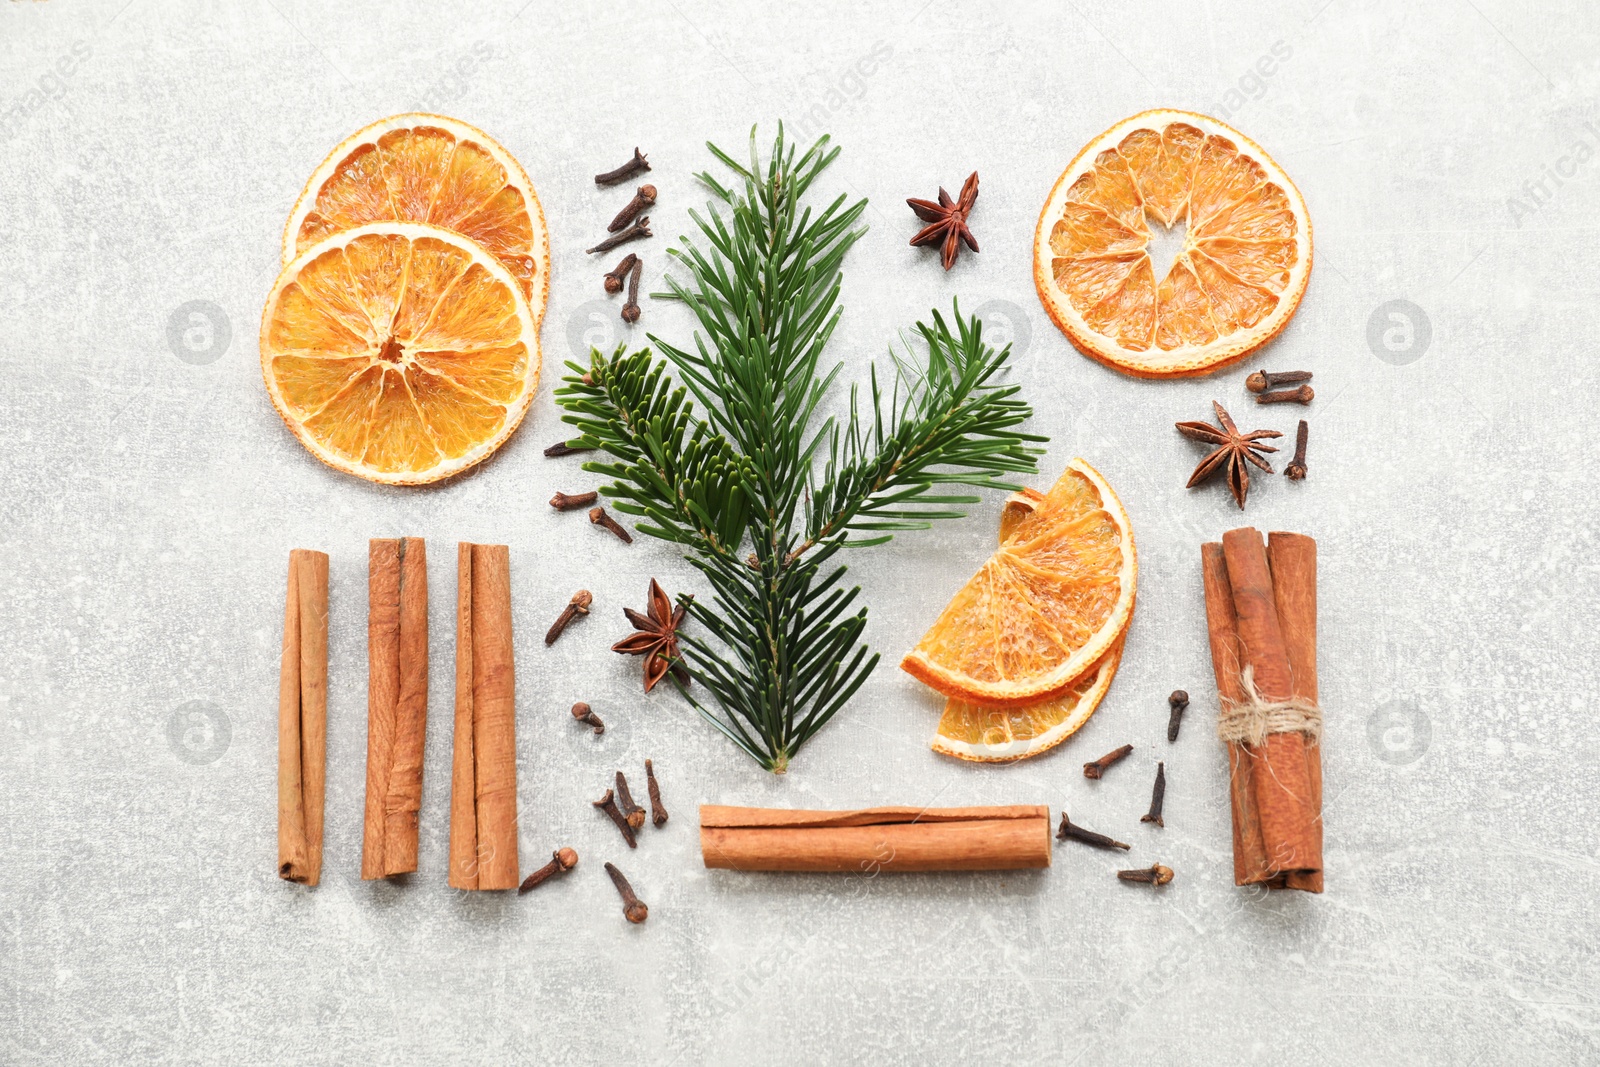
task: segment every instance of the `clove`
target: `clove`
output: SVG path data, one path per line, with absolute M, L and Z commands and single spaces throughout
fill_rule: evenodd
M 631 544 L 633 539 L 626 529 L 621 526 L 607 514 L 603 507 L 594 507 L 588 513 L 590 522 L 611 532 L 625 543 Z
M 1167 734 L 1168 743 L 1177 742 L 1183 714 L 1189 702 L 1188 694 L 1183 690 L 1174 690 L 1169 698 L 1170 713 Z
M 1159 762 L 1157 775 L 1154 784 L 1150 811 L 1141 818 L 1140 822 L 1153 823 L 1159 827 L 1164 827 L 1163 815 L 1164 797 L 1166 786 L 1166 782 L 1164 770 L 1164 762 Z
M 1057 840 L 1073 840 L 1103 848 L 1117 848 L 1125 851 L 1131 849 L 1129 845 L 1071 823 L 1067 813 L 1063 810 L 1060 828 L 1056 835 Z
M 1314 399 L 1314 391 L 1311 386 L 1302 384 L 1297 389 L 1262 393 L 1256 396 L 1256 403 L 1261 404 L 1268 404 L 1286 402 L 1293 402 L 1301 404 L 1308 404 Z
M 577 702 L 572 706 L 571 713 L 576 721 L 592 726 L 595 737 L 601 735 L 605 732 L 605 726 L 602 720 L 595 714 L 587 703 Z
M 1287 385 L 1308 381 L 1313 377 L 1312 372 L 1306 371 L 1272 372 L 1257 371 L 1246 378 L 1246 388 L 1253 393 L 1261 393 L 1272 387 Z
M 635 239 L 646 238 L 653 236 L 649 228 L 649 220 L 648 215 L 640 218 L 626 228 L 603 240 L 585 251 L 591 254 L 604 252 Z
M 585 446 L 574 446 L 571 442 L 562 441 L 547 447 L 543 454 L 548 458 L 557 458 L 572 454 L 594 451 L 595 447 Z
M 1133 751 L 1133 745 L 1126 744 L 1108 753 L 1097 760 L 1089 763 L 1085 763 L 1083 773 L 1086 778 L 1097 780 L 1102 778 L 1103 772 L 1108 768 L 1125 757 Z
M 642 273 L 642 260 L 636 260 L 631 271 L 629 282 L 629 291 L 627 300 L 621 310 L 621 319 L 630 324 L 637 322 L 640 317 L 641 309 L 638 303 L 638 293 L 640 280 Z
M 592 594 L 586 590 L 580 590 L 573 595 L 568 604 L 552 625 L 545 636 L 544 643 L 549 646 L 554 644 L 574 618 L 580 615 L 588 615 L 592 601 Z
M 1284 470 L 1284 475 L 1294 481 L 1302 480 L 1306 477 L 1307 471 L 1305 460 L 1308 436 L 1308 422 L 1303 419 L 1298 422 L 1296 438 L 1296 448 L 1293 458 Z
M 655 204 L 657 197 L 656 186 L 649 184 L 638 186 L 635 196 L 614 218 L 606 230 L 613 233 L 620 230 L 645 208 Z
M 626 180 L 634 175 L 651 169 L 645 155 L 635 147 L 633 158 L 622 165 L 610 171 L 595 175 L 595 182 L 599 185 L 613 185 Z
M 594 491 L 585 492 L 571 495 L 558 491 L 550 500 L 550 506 L 560 511 L 574 510 L 594 504 L 598 498 L 598 493 Z
M 621 260 L 614 269 L 603 276 L 605 292 L 613 295 L 620 292 L 624 286 L 627 277 L 639 257 L 631 252 Z
M 578 861 L 578 854 L 572 848 L 562 848 L 553 851 L 551 861 L 533 872 L 520 884 L 518 891 L 519 895 L 529 892 L 558 873 L 564 873 L 574 868 Z
M 667 822 L 669 817 L 660 796 L 660 789 L 653 770 L 653 762 L 649 759 L 645 759 L 648 790 L 652 813 L 652 824 L 659 828 Z
M 632 797 L 627 781 L 623 772 L 618 770 L 615 776 L 617 798 L 619 808 L 630 827 L 635 831 L 641 829 L 645 820 L 645 809 L 637 804 Z
M 637 924 L 645 922 L 648 916 L 648 906 L 638 899 L 631 885 L 626 878 L 614 864 L 608 862 L 604 865 L 622 899 L 624 915 L 630 923 Z
M 1158 863 L 1147 869 L 1117 870 L 1117 878 L 1126 882 L 1149 884 L 1153 886 L 1162 886 L 1171 882 L 1175 876 L 1173 870 Z
M 618 827 L 630 848 L 636 848 L 637 844 L 632 827 L 618 807 L 615 800 L 614 790 L 609 789 L 601 800 L 592 802 L 592 805 L 604 811 Z

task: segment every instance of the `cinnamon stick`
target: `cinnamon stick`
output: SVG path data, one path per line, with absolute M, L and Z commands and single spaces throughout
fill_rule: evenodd
M 1254 752 L 1258 760 L 1252 783 L 1264 842 L 1275 872 L 1316 871 L 1321 865 L 1317 828 L 1318 814 L 1312 805 L 1312 792 L 1307 763 L 1307 738 L 1302 732 L 1270 733 Z M 1245 668 L 1250 673 L 1259 696 L 1266 703 L 1293 699 L 1293 682 L 1288 651 L 1277 611 L 1273 582 L 1260 532 L 1249 527 L 1227 532 L 1223 538 Z
M 449 885 L 466 889 L 514 889 L 518 883 L 514 671 L 510 602 L 509 550 L 507 546 L 461 543 L 458 550 L 458 590 L 455 729 L 453 762 Z
M 293 549 L 290 554 L 280 670 L 278 835 L 279 843 L 278 874 L 283 879 L 312 886 L 319 884 L 322 861 L 325 770 L 328 607 L 328 555 L 313 550 Z
M 1277 531 L 1268 533 L 1268 554 L 1279 621 L 1289 659 L 1292 697 L 1319 705 L 1316 643 L 1317 621 L 1317 553 L 1315 540 L 1302 534 Z M 1322 852 L 1323 836 L 1322 805 L 1322 765 L 1320 744 L 1304 745 L 1307 779 L 1311 796 L 1309 807 L 1313 815 L 1309 825 L 1307 863 L 1309 869 L 1287 872 L 1287 887 L 1317 893 L 1323 892 Z
M 1047 806 L 1023 806 L 934 809 L 891 807 L 844 811 L 785 810 L 704 805 L 700 808 L 702 859 L 707 868 L 801 872 L 839 872 L 995 870 L 1049 867 L 1051 859 L 1051 831 Z
M 367 786 L 361 878 L 376 879 L 417 870 L 418 829 L 427 705 L 428 653 L 427 593 L 425 541 L 417 538 L 373 539 L 369 543 L 369 701 Z
M 1202 546 L 1202 566 L 1208 634 L 1218 693 L 1224 706 L 1244 702 L 1245 696 L 1241 681 L 1240 647 L 1232 590 L 1222 543 L 1207 543 Z M 1241 886 L 1268 882 L 1276 877 L 1270 869 L 1256 809 L 1252 774 L 1255 763 L 1248 746 L 1240 742 L 1228 742 L 1228 753 L 1235 884 Z

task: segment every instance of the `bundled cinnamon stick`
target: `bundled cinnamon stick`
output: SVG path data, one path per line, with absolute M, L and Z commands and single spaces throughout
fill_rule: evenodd
M 1202 566 L 1209 638 L 1221 706 L 1218 734 L 1228 747 L 1236 883 L 1322 892 L 1321 721 L 1316 674 L 1316 553 L 1313 539 L 1293 533 L 1272 532 L 1270 556 L 1258 530 L 1243 527 L 1202 548 Z
M 456 666 L 456 704 L 452 781 L 449 884 L 459 889 L 516 889 L 518 880 L 514 672 L 511 621 L 509 554 L 507 546 L 460 543 L 458 553 L 458 604 Z
M 809 811 L 702 805 L 700 810 L 703 863 L 706 867 L 753 871 L 840 872 L 993 870 L 1049 867 L 1051 860 L 1051 831 L 1047 806 L 1019 806 L 933 809 L 910 807 L 888 807 L 847 811 Z
M 293 549 L 290 554 L 280 674 L 278 797 L 279 852 L 278 871 L 280 878 L 312 886 L 319 884 L 322 861 L 325 770 L 328 607 L 328 555 L 313 550 Z
M 419 538 L 373 539 L 369 543 L 369 701 L 367 784 L 361 878 L 376 879 L 417 870 L 418 830 L 427 706 L 428 652 L 427 585 L 425 542 Z

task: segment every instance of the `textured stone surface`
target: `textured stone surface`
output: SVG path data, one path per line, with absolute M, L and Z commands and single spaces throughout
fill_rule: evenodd
M 1597 810 L 1594 291 L 1600 21 L 1587 5 L 1494 2 L 1066 5 L 817 2 L 779 13 L 754 4 L 246 4 L 47 0 L 0 7 L 0 366 L 6 448 L 0 574 L 0 1059 L 10 1062 L 956 1063 L 1007 1049 L 1024 1062 L 1268 1062 L 1270 1032 L 1288 1033 L 1280 1063 L 1589 1064 L 1600 1058 Z M 848 260 L 835 353 L 858 378 L 901 329 L 954 295 L 1011 339 L 1054 475 L 1071 455 L 1088 457 L 1122 493 L 1139 535 L 1141 594 L 1120 677 L 1081 737 L 1016 768 L 975 769 L 928 752 L 938 702 L 891 665 L 989 550 L 997 509 L 851 557 L 886 664 L 782 780 L 768 779 L 671 694 L 640 695 L 638 665 L 606 651 L 654 575 L 674 591 L 701 588 L 695 572 L 658 542 L 624 546 L 543 502 L 593 480 L 539 451 L 561 436 L 548 385 L 587 345 L 691 336 L 685 315 L 652 301 L 638 330 L 622 328 L 585 248 L 627 197 L 589 180 L 642 146 L 661 190 L 646 282 L 660 278 L 667 239 L 686 230 L 709 137 L 740 155 L 750 124 L 782 118 L 844 146 L 826 190 L 870 197 L 870 233 Z M 339 139 L 373 118 L 414 107 L 448 112 L 492 131 L 523 161 L 544 201 L 555 251 L 542 391 L 525 425 L 495 460 L 457 483 L 418 492 L 380 488 L 324 470 L 279 425 L 257 371 L 256 317 L 278 266 L 279 230 L 304 178 Z M 1268 352 L 1212 380 L 1152 384 L 1119 377 L 1076 354 L 1040 311 L 1028 270 L 1038 205 L 1076 148 L 1117 119 L 1155 105 L 1225 116 L 1269 149 L 1299 183 L 1316 223 L 1316 266 L 1302 310 Z M 1222 485 L 1182 489 L 1199 449 L 1171 429 L 1221 397 L 1246 424 L 1292 430 L 1301 411 L 1249 407 L 1242 383 L 1249 368 L 1315 370 L 1309 479 L 1258 478 L 1244 521 L 1313 533 L 1321 542 L 1328 894 L 1260 897 L 1231 887 L 1223 759 L 1206 730 L 1214 708 L 1197 570 L 1198 543 L 1241 521 Z M 1135 843 L 1129 863 L 1167 862 L 1178 880 L 1159 894 L 1113 881 L 1120 858 L 1064 845 L 1048 873 L 873 878 L 744 876 L 700 869 L 693 806 L 704 801 L 823 806 L 1044 802 Z M 455 540 L 509 542 L 515 571 L 523 866 L 572 844 L 581 866 L 531 897 L 462 895 L 445 888 Z M 365 742 L 365 540 L 403 533 L 433 541 L 433 672 L 419 874 L 402 885 L 358 881 Z M 325 883 L 310 893 L 275 879 L 275 679 L 286 556 L 295 545 L 332 555 L 332 666 Z M 984 250 L 943 274 L 902 200 L 956 186 L 975 167 L 984 183 L 972 222 Z M 620 766 L 641 786 L 643 758 L 654 758 L 674 818 L 630 853 L 590 804 Z M 577 586 L 593 589 L 596 611 L 550 650 L 539 637 Z M 601 867 L 617 860 L 652 909 L 645 927 L 629 927 Z M 1428 347 L 1389 351 L 1408 323 L 1374 313 L 1408 300 L 1429 323 Z M 1168 761 L 1167 828 L 1139 826 L 1156 758 Z M 1165 744 L 1166 693 L 1181 685 L 1196 697 L 1180 742 Z M 1078 765 L 1127 740 L 1136 754 L 1097 784 Z M 566 711 L 587 699 L 610 725 L 596 741 Z

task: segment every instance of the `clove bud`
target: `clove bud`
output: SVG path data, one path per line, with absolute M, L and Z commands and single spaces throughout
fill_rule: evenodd
M 1256 403 L 1261 404 L 1268 404 L 1286 402 L 1295 402 L 1303 405 L 1308 404 L 1314 399 L 1314 391 L 1311 386 L 1302 384 L 1297 389 L 1262 393 L 1256 395 Z
M 645 155 L 635 147 L 633 158 L 613 170 L 595 175 L 595 182 L 599 185 L 613 185 L 626 180 L 634 175 L 651 169 Z
M 598 492 L 590 491 L 571 495 L 558 491 L 550 500 L 550 506 L 558 510 L 574 510 L 594 504 L 598 498 Z
M 586 702 L 576 702 L 571 709 L 571 713 L 576 721 L 592 726 L 595 737 L 603 734 L 605 730 L 605 725 Z
M 640 211 L 656 203 L 657 191 L 655 185 L 645 184 L 639 186 L 633 199 L 618 213 L 607 227 L 608 232 L 617 232 L 629 223 Z
M 645 759 L 645 765 L 647 776 L 648 791 L 652 810 L 652 824 L 658 828 L 664 825 L 668 820 L 669 816 L 662 802 L 658 783 L 653 770 L 653 762 L 649 759 Z
M 1169 697 L 1170 714 L 1167 735 L 1169 743 L 1177 742 L 1183 714 L 1189 702 L 1188 694 L 1183 690 L 1175 690 Z
M 607 862 L 604 866 L 623 901 L 625 916 L 630 923 L 637 924 L 645 922 L 648 916 L 648 906 L 638 899 L 630 883 L 614 864 Z
M 637 844 L 632 827 L 616 804 L 614 790 L 608 789 L 606 793 L 599 801 L 591 802 L 593 806 L 597 807 L 606 813 L 618 827 L 629 847 L 636 848 Z
M 594 451 L 594 447 L 574 446 L 571 442 L 562 441 L 547 447 L 544 451 L 544 455 L 548 458 L 557 458 L 572 454 Z
M 1155 886 L 1162 886 L 1171 882 L 1175 876 L 1173 870 L 1161 864 L 1155 864 L 1147 869 L 1119 870 L 1117 874 L 1117 878 L 1126 882 L 1149 884 Z
M 564 873 L 574 868 L 578 861 L 578 854 L 572 848 L 563 848 L 553 851 L 551 861 L 547 864 L 531 873 L 520 885 L 518 891 L 519 895 L 527 893 L 558 873 Z
M 1141 818 L 1140 822 L 1153 823 L 1159 827 L 1164 827 L 1163 815 L 1164 799 L 1166 784 L 1164 769 L 1164 762 L 1159 762 L 1157 774 L 1154 785 L 1151 806 L 1149 812 Z
M 624 321 L 630 324 L 637 322 L 640 317 L 641 309 L 638 303 L 638 293 L 642 269 L 642 260 L 636 259 L 631 271 L 629 281 L 629 291 L 627 300 L 621 310 L 621 316 Z
M 1272 372 L 1259 371 L 1249 375 L 1246 381 L 1246 387 L 1250 392 L 1259 394 L 1273 387 L 1309 381 L 1312 377 L 1312 372 L 1306 371 Z
M 1099 847 L 1129 850 L 1131 846 L 1113 839 L 1105 835 L 1091 831 L 1071 823 L 1067 813 L 1063 810 L 1060 828 L 1056 835 L 1057 840 L 1074 840 Z
M 625 543 L 631 544 L 633 540 L 630 533 L 608 515 L 603 507 L 595 507 L 588 512 L 590 522 L 611 532 Z
M 550 628 L 545 637 L 545 644 L 549 646 L 554 644 L 574 618 L 580 615 L 588 615 L 592 601 L 592 594 L 586 590 L 578 590 Z
M 1308 437 L 1308 422 L 1302 418 L 1298 423 L 1294 456 L 1284 471 L 1285 476 L 1292 480 L 1302 480 L 1306 477 L 1307 469 L 1305 460 Z
M 585 251 L 591 254 L 608 251 L 620 245 L 639 238 L 647 238 L 653 236 L 649 228 L 649 217 L 645 216 L 638 219 L 633 224 L 603 240 Z
M 634 801 L 623 771 L 617 770 L 615 777 L 617 798 L 619 808 L 630 827 L 635 831 L 641 829 L 645 820 L 645 810 Z
M 1124 758 L 1133 751 L 1133 745 L 1126 744 L 1095 761 L 1084 764 L 1084 774 L 1086 778 L 1097 780 L 1102 778 L 1104 771 L 1117 762 Z
M 614 269 L 603 276 L 605 292 L 613 295 L 621 291 L 628 275 L 638 258 L 635 254 L 630 253 L 621 260 Z

